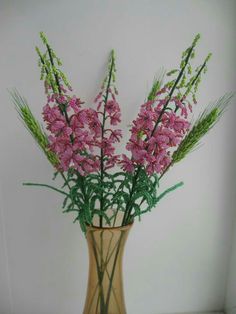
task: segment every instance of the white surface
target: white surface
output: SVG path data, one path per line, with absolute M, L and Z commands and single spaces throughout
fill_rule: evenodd
M 117 53 L 118 83 L 125 127 L 135 116 L 151 85 L 153 78 L 160 66 L 171 68 L 178 64 L 181 53 L 189 44 L 196 33 L 202 33 L 202 40 L 198 50 L 198 63 L 210 51 L 215 53 L 203 82 L 199 106 L 203 106 L 228 91 L 235 89 L 235 1 L 207 0 L 130 1 L 54 0 L 48 1 L 0 0 L 0 99 L 0 145 L 1 149 L 0 176 L 4 198 L 3 207 L 14 314 L 70 314 L 81 313 L 85 296 L 88 262 L 86 244 L 77 225 L 72 224 L 73 217 L 62 215 L 60 208 L 61 200 L 59 196 L 47 190 L 22 187 L 22 181 L 50 182 L 52 170 L 18 120 L 6 88 L 17 87 L 28 99 L 34 112 L 38 117 L 45 102 L 42 85 L 39 80 L 39 73 L 34 45 L 39 43 L 38 32 L 44 29 L 64 64 L 65 69 L 75 89 L 84 100 L 92 101 L 103 77 L 108 54 L 111 48 L 115 48 Z M 230 253 L 235 204 L 229 197 L 235 190 L 235 118 L 236 110 L 234 105 L 215 129 L 205 140 L 207 144 L 192 154 L 181 164 L 175 167 L 162 182 L 162 189 L 183 179 L 186 185 L 161 202 L 156 210 L 144 217 L 142 223 L 136 223 L 130 235 L 124 260 L 125 290 L 128 313 L 134 314 L 172 313 L 221 310 L 224 304 L 227 270 Z M 9 302 L 7 296 L 0 304 L 0 314 L 8 314 Z M 0 291 L 8 291 L 4 279 L 0 284 Z
M 228 276 L 228 280 L 226 298 L 226 302 L 225 306 L 226 312 L 228 314 L 236 314 L 236 221 L 235 224 L 233 238 L 232 250 L 230 262 Z
M 11 314 L 12 312 L 12 300 L 11 296 L 10 279 L 8 260 L 7 248 L 5 235 L 5 231 L 4 214 L 3 212 L 1 186 L 0 184 L 0 313 L 3 314 Z

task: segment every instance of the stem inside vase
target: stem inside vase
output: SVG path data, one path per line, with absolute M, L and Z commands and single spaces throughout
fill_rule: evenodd
M 126 240 L 130 229 L 132 225 L 114 228 L 104 228 L 88 227 L 87 232 L 87 240 L 89 251 L 89 274 L 87 290 L 87 295 L 83 314 L 124 314 L 126 313 L 123 289 L 122 270 L 122 259 Z

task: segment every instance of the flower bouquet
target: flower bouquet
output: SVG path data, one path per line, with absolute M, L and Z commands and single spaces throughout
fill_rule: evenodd
M 201 139 L 220 119 L 233 94 L 227 94 L 205 108 L 195 122 L 192 117 L 192 111 L 197 102 L 196 96 L 202 76 L 206 71 L 211 54 L 207 56 L 199 66 L 193 68 L 192 63 L 200 36 L 196 36 L 191 44 L 182 54 L 180 66 L 155 78 L 151 89 L 137 116 L 130 125 L 130 137 L 126 146 L 127 153 L 119 154 L 116 150 L 116 144 L 122 140 L 122 130 L 118 128 L 121 121 L 121 111 L 117 99 L 115 52 L 111 51 L 107 73 L 93 105 L 89 107 L 78 97 L 74 94 L 71 86 L 61 68 L 61 62 L 47 40 L 45 34 L 41 32 L 40 37 L 45 48 L 43 52 L 36 46 L 41 72 L 41 78 L 44 82 L 46 101 L 42 114 L 46 127 L 46 132 L 32 113 L 26 100 L 16 90 L 11 93 L 18 112 L 25 125 L 55 170 L 54 179 L 60 175 L 64 185 L 60 187 L 36 183 L 25 183 L 25 185 L 45 187 L 64 195 L 63 212 L 75 214 L 74 222 L 78 222 L 88 241 L 90 266 L 87 295 L 83 314 L 92 313 L 126 313 L 123 292 L 121 263 L 124 245 L 129 231 L 136 217 L 140 220 L 142 215 L 150 211 L 167 194 L 182 186 L 182 181 L 159 193 L 160 180 L 172 166 L 184 159 L 186 155 L 196 147 Z

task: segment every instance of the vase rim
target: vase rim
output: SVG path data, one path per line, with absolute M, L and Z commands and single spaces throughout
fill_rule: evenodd
M 90 230 L 123 230 L 130 229 L 134 223 L 134 221 L 132 221 L 132 222 L 128 224 L 123 226 L 109 227 L 110 226 L 106 227 L 102 227 L 96 226 L 87 225 L 87 229 Z

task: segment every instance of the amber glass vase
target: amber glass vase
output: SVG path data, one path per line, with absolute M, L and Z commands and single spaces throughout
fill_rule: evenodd
M 86 235 L 89 251 L 89 273 L 87 289 L 87 295 L 85 304 L 83 314 L 124 314 L 126 313 L 123 289 L 122 270 L 122 259 L 125 243 L 130 229 L 132 225 L 131 224 L 123 227 L 108 228 L 88 227 Z

